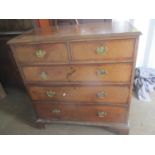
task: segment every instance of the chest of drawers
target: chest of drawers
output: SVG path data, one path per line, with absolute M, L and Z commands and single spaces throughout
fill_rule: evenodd
M 71 123 L 87 125 L 103 126 L 111 129 L 121 134 L 127 134 L 129 130 L 128 119 L 132 88 L 133 77 L 137 50 L 138 40 L 140 33 L 133 26 L 128 23 L 106 22 L 104 23 L 87 24 L 72 26 L 65 26 L 58 29 L 38 29 L 15 38 L 9 41 L 12 52 L 22 77 L 28 93 L 31 98 L 37 118 L 36 121 L 42 127 L 47 123 Z

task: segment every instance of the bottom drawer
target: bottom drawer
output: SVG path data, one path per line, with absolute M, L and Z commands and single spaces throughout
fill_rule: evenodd
M 36 109 L 39 117 L 42 118 L 52 120 L 71 121 L 75 121 L 102 122 L 115 122 L 124 123 L 127 121 L 128 109 L 123 107 L 111 106 L 93 105 L 67 105 L 48 103 L 37 103 L 36 105 Z

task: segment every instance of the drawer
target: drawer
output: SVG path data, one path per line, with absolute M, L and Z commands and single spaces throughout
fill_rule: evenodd
M 132 59 L 134 51 L 135 41 L 134 39 L 121 39 L 119 40 L 114 40 L 96 41 L 89 41 L 77 42 L 73 42 L 70 44 L 72 53 L 72 61 L 92 61 L 101 60 L 99 61 L 108 60 L 116 60 L 114 61 L 121 60 L 125 60 Z
M 57 86 L 47 87 L 29 86 L 28 89 L 31 96 L 32 100 L 38 100 L 57 101 L 66 101 L 74 102 L 74 104 L 78 104 L 82 102 L 89 103 L 105 103 L 103 102 L 110 103 L 120 103 L 124 104 L 127 103 L 129 92 L 129 87 L 125 86 L 86 86 L 88 87 L 80 86 Z
M 41 103 L 39 103 L 35 105 L 37 110 L 38 115 L 40 118 L 52 120 L 72 121 L 76 121 L 95 122 L 117 122 L 122 123 L 126 122 L 128 112 L 126 108 L 122 107 L 103 106 L 91 105 L 93 106 L 85 105 L 68 105 L 54 104 L 46 103 L 48 104 Z
M 64 63 L 68 61 L 67 47 L 66 46 L 64 43 L 56 43 L 54 44 L 42 44 L 26 45 L 16 46 L 15 49 L 15 53 L 14 53 L 16 57 L 17 61 L 21 62 L 22 63 L 33 63 L 31 64 L 38 63 L 57 63 L 61 62 Z
M 64 66 L 60 65 L 59 66 L 41 67 L 31 67 L 27 66 L 23 67 L 23 71 L 25 78 L 26 81 L 30 81 L 35 82 L 39 81 L 40 82 L 48 81 L 59 82 L 89 82 L 93 81 L 98 82 L 129 82 L 131 77 L 132 64 L 128 63 L 119 63 L 117 64 L 106 64 L 86 65 L 68 65 Z

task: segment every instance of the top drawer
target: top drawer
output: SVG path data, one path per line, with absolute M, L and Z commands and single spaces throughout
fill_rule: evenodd
M 93 41 L 89 41 L 73 42 L 70 44 L 72 53 L 72 61 L 94 61 L 99 60 L 97 61 L 116 60 L 114 61 L 121 60 L 131 60 L 133 56 L 134 50 L 135 39 L 119 39 L 117 40 L 109 40 Z
M 55 63 L 67 63 L 68 60 L 67 49 L 66 45 L 63 43 L 56 43 L 54 44 L 41 44 L 27 45 L 23 45 L 15 46 L 15 53 L 14 53 L 16 57 L 17 61 L 21 62 L 22 63 Z

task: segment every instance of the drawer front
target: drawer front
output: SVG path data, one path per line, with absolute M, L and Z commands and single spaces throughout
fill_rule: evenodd
M 16 56 L 18 61 L 22 63 L 33 63 L 31 64 L 38 63 L 57 63 L 61 62 L 64 63 L 68 61 L 67 49 L 65 44 L 61 43 L 56 43 L 58 44 L 46 44 L 30 45 L 16 46 L 15 49 L 15 56 Z
M 57 120 L 74 121 L 79 121 L 103 122 L 117 122 L 122 123 L 126 122 L 127 118 L 127 114 L 128 112 L 126 108 L 120 107 L 103 106 L 99 106 L 93 105 L 92 106 L 86 105 L 81 105 L 83 106 L 77 105 L 70 105 L 52 104 L 48 103 L 49 104 L 40 103 L 36 104 L 36 105 L 38 116 L 41 118 L 53 120 Z
M 61 66 L 39 67 L 28 67 L 28 66 L 23 68 L 23 71 L 25 78 L 26 81 L 34 81 L 32 82 L 38 81 L 42 82 L 45 81 L 64 82 L 62 81 L 73 82 L 77 81 L 82 82 L 89 82 L 93 81 L 98 82 L 128 82 L 130 81 L 132 66 L 132 64 L 128 63 L 120 63 L 116 64 L 107 64 L 87 65 L 71 65 Z
M 81 86 L 77 86 L 75 87 L 71 86 L 67 86 L 61 87 L 63 86 L 49 87 L 45 87 L 31 86 L 33 87 L 28 87 L 29 91 L 30 94 L 33 100 L 38 100 L 63 101 L 68 101 L 72 102 L 73 100 L 74 104 L 77 104 L 82 102 L 89 103 L 95 103 L 93 102 L 100 103 L 106 102 L 109 103 L 120 103 L 124 104 L 127 103 L 129 92 L 129 87 L 125 86 L 86 86 L 88 87 Z
M 123 40 L 114 40 L 96 41 L 91 41 L 75 42 L 71 43 L 72 59 L 74 61 L 89 61 L 101 60 L 99 61 L 108 60 L 115 60 L 115 61 L 123 59 L 132 59 L 134 50 L 135 40 L 133 39 L 125 39 Z

